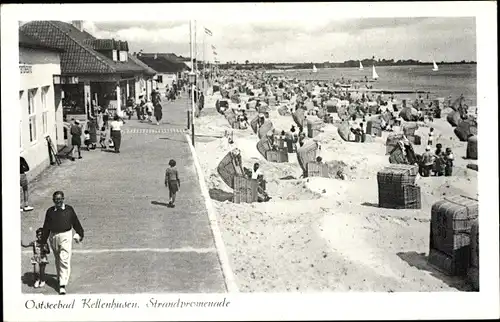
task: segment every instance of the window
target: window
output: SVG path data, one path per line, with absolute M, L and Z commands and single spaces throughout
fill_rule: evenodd
M 43 86 L 41 93 L 42 113 L 42 131 L 43 135 L 46 135 L 48 131 L 48 118 L 47 95 L 49 90 L 49 86 L 45 86 L 44 88 Z
M 128 56 L 127 51 L 119 51 L 119 60 L 122 62 L 126 62 L 128 60 Z
M 36 119 L 36 113 L 35 98 L 37 90 L 38 89 L 30 89 L 28 92 L 28 106 L 29 128 L 29 133 L 30 141 L 31 143 L 36 142 L 37 138 Z
M 163 76 L 161 75 L 157 75 L 157 82 L 159 83 L 163 83 Z
M 112 50 L 112 57 L 113 61 L 117 61 L 118 59 L 117 54 L 118 56 L 117 50 Z
M 23 148 L 23 126 L 22 118 L 23 120 L 22 113 L 21 114 L 20 122 L 19 124 L 20 142 L 20 149 L 22 152 Z M 24 91 L 19 91 L 19 102 L 22 112 L 23 104 Z

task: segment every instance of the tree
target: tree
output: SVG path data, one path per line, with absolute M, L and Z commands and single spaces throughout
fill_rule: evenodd
M 246 60 L 245 63 L 247 66 L 249 64 L 249 60 Z

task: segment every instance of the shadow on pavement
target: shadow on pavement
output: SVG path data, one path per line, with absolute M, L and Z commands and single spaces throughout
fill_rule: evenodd
M 158 138 L 162 140 L 167 140 L 179 142 L 185 143 L 187 141 L 184 139 L 178 139 L 163 137 L 165 138 Z
M 211 199 L 216 200 L 221 202 L 228 201 L 232 201 L 233 199 L 233 194 L 231 193 L 229 193 L 220 189 L 213 189 L 213 188 L 209 190 L 209 194 Z
M 59 287 L 57 279 L 57 276 L 53 274 L 49 274 L 45 273 L 46 281 L 46 285 L 52 288 L 57 292 L 59 291 Z M 27 272 L 21 277 L 22 283 L 30 287 L 33 287 L 34 285 L 35 280 L 35 276 L 33 272 Z
M 280 178 L 280 180 L 294 180 L 297 178 L 293 177 L 295 176 L 290 175 Z
M 161 202 L 155 201 L 151 201 L 151 204 L 156 205 L 168 207 L 169 206 L 168 203 Z
M 373 207 L 379 208 L 379 205 L 375 203 L 365 202 L 361 204 L 362 206 Z
M 428 256 L 425 255 L 425 253 L 418 253 L 414 251 L 409 252 L 401 252 L 397 253 L 398 257 L 399 257 L 406 262 L 411 266 L 416 268 L 422 270 L 430 272 L 432 276 L 441 280 L 445 283 L 451 287 L 455 288 L 460 291 L 473 291 L 473 288 L 467 282 L 464 277 L 453 276 L 449 276 L 439 270 L 428 263 Z

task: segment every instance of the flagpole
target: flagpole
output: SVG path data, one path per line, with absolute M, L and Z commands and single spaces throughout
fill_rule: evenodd
M 205 61 L 205 44 L 206 32 L 204 32 L 203 35 L 203 91 L 205 94 L 205 68 L 206 70 Z
M 193 72 L 194 65 L 193 64 L 193 48 L 192 25 L 192 20 L 190 20 L 189 27 L 189 33 L 190 41 L 189 39 L 190 49 L 191 68 L 191 72 Z M 190 118 L 191 110 L 193 106 L 192 103 L 191 98 L 190 96 L 190 101 L 188 104 L 187 115 L 187 129 L 189 130 L 191 126 L 190 125 Z

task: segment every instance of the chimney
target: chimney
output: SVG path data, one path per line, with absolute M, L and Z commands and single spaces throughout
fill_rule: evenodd
M 81 32 L 83 32 L 83 21 L 72 21 L 72 25 Z

